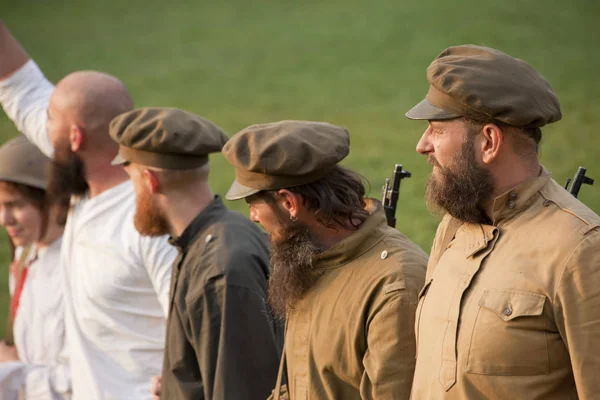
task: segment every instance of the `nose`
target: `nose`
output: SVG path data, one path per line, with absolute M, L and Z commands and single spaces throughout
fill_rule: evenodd
M 430 129 L 432 129 L 428 127 L 418 142 L 416 148 L 416 150 L 419 154 L 426 155 L 432 152 L 433 150 L 433 145 L 430 139 Z

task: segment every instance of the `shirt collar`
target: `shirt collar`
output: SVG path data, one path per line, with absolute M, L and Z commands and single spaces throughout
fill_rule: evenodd
M 494 199 L 492 215 L 493 225 L 497 225 L 503 221 L 511 218 L 528 208 L 536 200 L 536 194 L 550 181 L 551 175 L 542 165 L 541 171 L 539 176 L 521 183 Z
M 356 232 L 336 244 L 316 257 L 316 267 L 320 269 L 327 269 L 339 267 L 353 260 L 377 244 L 386 235 L 386 231 L 388 227 L 384 211 L 381 204 L 378 200 L 367 198 L 365 210 L 370 214 Z
M 224 205 L 220 196 L 216 195 L 209 205 L 200 212 L 190 223 L 179 237 L 172 237 L 168 240 L 170 244 L 182 250 L 186 250 L 196 237 L 204 231 L 214 220 L 219 219 L 222 215 L 226 213 L 227 209 Z

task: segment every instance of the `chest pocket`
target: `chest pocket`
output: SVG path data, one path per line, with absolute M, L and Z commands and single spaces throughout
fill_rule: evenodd
M 519 376 L 549 374 L 549 360 L 546 333 L 546 322 L 543 313 L 546 297 L 541 294 L 530 292 L 511 290 L 486 290 L 479 301 L 479 309 L 471 339 L 467 364 L 467 373 L 490 375 Z

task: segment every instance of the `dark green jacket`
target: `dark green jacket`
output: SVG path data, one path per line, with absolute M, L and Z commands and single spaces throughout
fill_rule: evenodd
M 218 196 L 214 201 L 194 219 L 179 238 L 171 239 L 171 244 L 177 247 L 179 254 L 173 265 L 169 313 L 163 369 L 161 398 L 170 400 L 197 399 L 266 399 L 275 383 L 282 341 L 281 324 L 274 321 L 266 300 L 266 288 L 269 271 L 268 241 L 265 234 L 248 219 L 226 208 Z

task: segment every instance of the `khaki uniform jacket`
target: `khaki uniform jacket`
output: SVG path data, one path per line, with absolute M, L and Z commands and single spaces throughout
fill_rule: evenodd
M 368 209 L 371 214 L 358 231 L 320 255 L 315 265 L 324 274 L 317 283 L 293 308 L 288 317 L 285 340 L 289 396 L 291 400 L 324 399 L 408 399 L 414 370 L 415 356 L 414 322 L 418 293 L 424 282 L 427 257 L 424 252 L 398 231 L 387 226 L 383 209 L 380 204 L 370 200 Z
M 180 250 L 172 270 L 170 311 L 168 321 L 162 381 L 162 399 L 173 400 L 183 399 L 244 400 L 263 399 L 268 396 L 276 379 L 282 340 L 282 326 L 274 323 L 266 300 L 266 287 L 269 269 L 268 245 L 265 234 L 247 218 L 226 209 L 218 197 L 194 219 L 179 238 L 170 240 Z
M 600 399 L 600 218 L 557 184 L 544 170 L 540 177 L 524 183 L 495 199 L 493 207 L 493 225 L 462 224 L 447 247 L 440 247 L 452 220 L 448 215 L 439 226 L 430 260 L 440 259 L 437 265 L 428 265 L 426 285 L 421 292 L 417 316 L 417 361 L 412 399 L 545 399 Z

